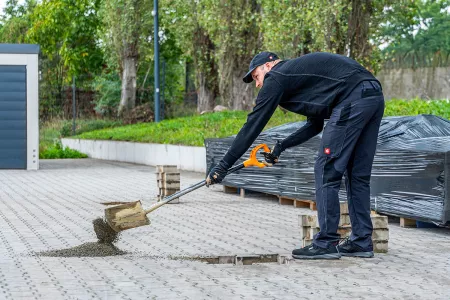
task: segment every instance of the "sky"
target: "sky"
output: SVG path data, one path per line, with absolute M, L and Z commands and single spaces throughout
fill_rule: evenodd
M 0 13 L 3 14 L 3 9 L 6 5 L 7 0 L 0 0 Z M 19 3 L 23 3 L 24 2 L 23 0 L 19 0 Z

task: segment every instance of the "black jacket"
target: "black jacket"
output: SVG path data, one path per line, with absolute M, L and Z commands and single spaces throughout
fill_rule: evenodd
M 276 109 L 278 105 L 290 111 L 307 116 L 307 124 L 281 142 L 282 150 L 301 144 L 322 131 L 325 119 L 330 117 L 333 107 L 342 100 L 361 82 L 365 80 L 377 80 L 372 74 L 354 60 L 341 55 L 320 52 L 305 55 L 295 59 L 280 62 L 271 69 L 265 76 L 263 86 L 258 95 L 254 109 L 247 117 L 247 121 L 237 135 L 232 145 L 222 160 L 229 169 L 249 148 L 261 132 Z

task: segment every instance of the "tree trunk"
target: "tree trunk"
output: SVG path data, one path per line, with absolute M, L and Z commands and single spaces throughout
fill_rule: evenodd
M 206 74 L 202 72 L 197 72 L 198 92 L 197 112 L 210 111 L 212 111 L 215 105 L 215 103 L 216 93 L 208 87 L 206 76 Z
M 214 109 L 215 101 L 219 94 L 219 87 L 217 65 L 215 59 L 215 46 L 207 32 L 203 27 L 198 25 L 194 33 L 194 63 L 196 70 L 196 81 L 198 97 L 197 98 L 197 111 L 200 112 Z
M 136 67 L 137 61 L 136 63 L 137 58 L 132 56 L 123 58 L 123 66 L 121 94 L 121 99 L 118 111 L 118 115 L 121 116 L 127 112 L 135 107 L 136 99 Z
M 346 42 L 346 54 L 351 57 L 357 59 L 362 60 L 370 56 L 369 34 L 370 22 L 373 9 L 372 0 L 352 0 L 352 9 L 349 15 L 348 20 L 348 28 Z
M 232 101 L 231 106 L 233 110 L 250 110 L 253 106 L 254 98 L 253 100 L 254 94 L 254 82 L 248 84 L 243 82 L 242 77 L 243 72 L 241 68 L 237 68 L 233 73 L 230 96 Z

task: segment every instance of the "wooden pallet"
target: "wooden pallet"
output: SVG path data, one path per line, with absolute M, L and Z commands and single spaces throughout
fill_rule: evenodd
M 416 220 L 412 219 L 406 218 L 401 217 L 400 220 L 400 227 L 405 228 L 417 228 L 417 225 Z
M 228 186 L 223 185 L 223 191 L 224 193 L 233 194 L 241 194 L 239 195 L 243 198 L 245 198 L 245 190 L 244 188 L 240 188 Z
M 291 205 L 298 208 L 308 208 L 315 211 L 317 210 L 315 201 L 309 200 L 305 200 L 297 199 L 285 196 L 281 196 L 267 193 L 259 192 L 257 193 L 259 193 L 272 196 L 277 197 L 280 205 Z M 223 185 L 223 192 L 225 193 L 234 194 L 238 194 L 243 198 L 245 198 L 246 192 L 245 188 L 241 188 Z
M 278 196 L 280 205 L 292 205 L 297 208 L 308 208 L 315 211 L 317 210 L 316 204 L 314 201 L 308 200 L 304 200 L 292 198 L 284 196 Z

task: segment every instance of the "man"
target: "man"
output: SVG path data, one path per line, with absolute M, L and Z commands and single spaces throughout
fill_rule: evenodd
M 261 132 L 276 109 L 278 105 L 290 111 L 307 116 L 307 121 L 305 125 L 282 141 L 277 141 L 270 153 L 264 153 L 267 163 L 276 163 L 285 149 L 299 145 L 323 131 L 321 143 L 315 165 L 316 200 L 320 230 L 315 236 L 312 245 L 292 251 L 293 257 L 299 259 L 338 259 L 343 256 L 373 257 L 373 248 L 371 237 L 373 231 L 370 215 L 370 175 L 376 148 L 378 132 L 384 109 L 384 100 L 380 83 L 372 74 L 351 58 L 335 54 L 325 53 L 313 53 L 291 60 L 281 61 L 275 53 L 263 52 L 256 55 L 251 61 L 249 70 L 243 79 L 246 83 L 254 81 L 260 90 L 253 110 L 248 116 L 247 121 L 237 135 L 232 145 L 223 158 L 211 171 L 206 180 L 208 185 L 221 182 L 226 175 L 228 170 L 249 148 Z M 337 232 L 340 215 L 338 194 L 342 177 L 346 171 L 345 179 L 352 232 L 350 237 L 339 244 L 340 237 Z M 324 129 L 325 119 L 329 119 Z

